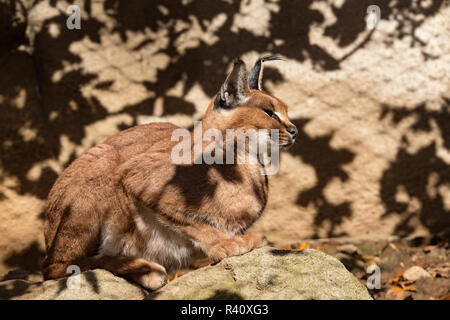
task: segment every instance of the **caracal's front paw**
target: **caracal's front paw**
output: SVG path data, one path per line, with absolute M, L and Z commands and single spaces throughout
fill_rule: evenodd
M 148 262 L 151 266 L 151 271 L 145 272 L 146 273 L 134 274 L 130 275 L 133 280 L 143 287 L 149 290 L 156 290 L 164 286 L 167 282 L 167 273 L 164 267 L 154 262 Z
M 210 251 L 208 256 L 214 261 L 217 262 L 227 257 L 245 254 L 255 248 L 265 245 L 268 242 L 264 236 L 256 234 L 246 234 L 244 235 L 236 236 L 232 238 L 222 241 L 213 247 Z
M 264 246 L 268 244 L 268 242 L 267 238 L 263 235 L 258 234 L 254 234 L 250 233 L 251 234 L 242 235 L 241 237 L 245 239 L 248 243 L 248 245 L 252 248 L 249 250 L 256 248 Z

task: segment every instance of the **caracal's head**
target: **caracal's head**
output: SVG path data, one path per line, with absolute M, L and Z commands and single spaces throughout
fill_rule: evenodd
M 279 99 L 269 94 L 261 89 L 261 82 L 263 65 L 263 61 L 276 60 L 280 59 L 271 55 L 257 60 L 252 70 L 247 74 L 245 63 L 239 58 L 235 61 L 233 69 L 221 87 L 219 92 L 213 99 L 208 108 L 203 121 L 209 127 L 214 127 L 222 131 L 229 129 L 242 130 L 246 131 L 250 129 L 258 130 L 265 129 L 270 133 L 272 129 L 278 130 L 278 143 L 281 149 L 285 149 L 291 146 L 295 141 L 298 131 L 294 124 L 289 120 L 287 106 Z

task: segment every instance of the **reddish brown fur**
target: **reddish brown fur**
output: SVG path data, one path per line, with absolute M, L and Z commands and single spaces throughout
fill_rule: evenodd
M 156 123 L 134 127 L 123 131 L 104 142 L 88 150 L 71 164 L 59 177 L 49 195 L 44 229 L 47 253 L 42 268 L 45 279 L 66 277 L 68 265 L 78 265 L 82 271 L 98 268 L 102 268 L 131 279 L 150 289 L 155 289 L 166 283 L 166 270 L 185 267 L 201 258 L 208 258 L 216 262 L 226 257 L 247 252 L 263 243 L 263 236 L 243 233 L 261 214 L 266 204 L 268 188 L 267 176 L 261 175 L 258 166 L 243 165 L 174 165 L 170 158 L 171 150 L 175 143 L 171 141 L 171 134 L 177 127 L 168 123 Z M 215 110 L 212 100 L 202 121 L 203 129 L 214 128 L 224 131 L 231 128 L 280 129 L 280 142 L 284 143 L 290 140 L 286 127 L 292 125 L 287 116 L 287 107 L 278 99 L 260 90 L 251 90 L 246 93 L 247 101 L 231 110 Z M 280 122 L 268 116 L 262 109 L 271 109 L 283 116 Z

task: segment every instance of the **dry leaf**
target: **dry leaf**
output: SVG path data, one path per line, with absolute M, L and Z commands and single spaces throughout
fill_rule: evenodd
M 388 284 L 396 285 L 400 284 L 401 285 L 408 285 L 413 283 L 415 281 L 410 281 L 406 279 L 403 275 L 404 274 L 406 270 L 404 269 L 398 272 L 397 272 L 396 276 L 387 281 Z M 424 264 L 422 263 L 415 265 L 418 267 L 423 268 Z M 409 270 L 408 268 L 407 270 Z
M 403 271 L 400 271 L 399 273 L 398 271 L 395 277 L 390 279 L 388 282 L 388 284 L 396 284 L 401 280 L 403 273 Z
M 401 288 L 405 291 L 410 291 L 415 292 L 417 291 L 416 287 L 412 285 L 408 285 L 403 283 L 400 283 Z
M 310 247 L 310 245 L 307 241 L 306 243 L 302 243 L 298 244 L 297 249 L 298 250 L 302 250 L 311 248 Z
M 403 288 L 404 286 L 408 286 L 413 284 L 415 282 L 413 281 L 409 281 L 401 280 L 403 281 L 399 281 L 397 285 L 399 285 Z
M 404 298 L 404 290 L 401 288 L 397 286 L 394 286 L 390 288 L 387 293 L 388 296 L 392 296 L 394 299 L 399 300 L 403 300 Z

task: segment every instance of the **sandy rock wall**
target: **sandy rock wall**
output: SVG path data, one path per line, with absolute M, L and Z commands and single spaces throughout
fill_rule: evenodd
M 0 120 L 0 273 L 18 267 L 36 271 L 43 253 L 42 221 L 46 195 L 57 176 L 70 162 L 88 148 L 127 127 L 154 121 L 168 121 L 187 128 L 201 117 L 210 99 L 218 90 L 234 58 L 239 56 L 250 65 L 260 55 L 270 53 L 282 55 L 286 61 L 267 63 L 263 87 L 286 102 L 290 108 L 290 116 L 299 129 L 299 136 L 294 147 L 282 156 L 279 174 L 272 177 L 269 203 L 263 217 L 251 228 L 256 232 L 264 232 L 272 242 L 284 243 L 312 237 L 361 237 L 395 235 L 408 236 L 444 232 L 450 229 L 450 1 L 364 1 L 356 0 L 322 1 L 253 0 L 231 1 L 130 1 L 5 1 L 0 2 L 0 32 L 2 44 L 0 52 L 0 104 L 3 111 Z M 81 10 L 81 30 L 66 28 L 67 7 L 75 3 Z M 372 4 L 380 6 L 381 20 L 376 30 L 366 28 L 366 8 Z

